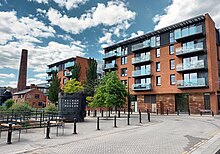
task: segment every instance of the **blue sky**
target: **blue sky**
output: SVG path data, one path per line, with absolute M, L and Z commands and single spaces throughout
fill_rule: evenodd
M 28 84 L 45 82 L 45 73 L 46 65 L 61 60 L 75 56 L 92 57 L 99 60 L 103 59 L 103 50 L 102 48 L 122 40 L 149 32 L 194 16 L 209 12 L 219 27 L 220 22 L 219 11 L 220 5 L 218 0 L 213 0 L 209 2 L 205 0 L 158 0 L 154 1 L 150 0 L 66 0 L 0 0 L 0 86 L 16 86 L 20 55 L 23 47 L 29 50 L 28 68 Z

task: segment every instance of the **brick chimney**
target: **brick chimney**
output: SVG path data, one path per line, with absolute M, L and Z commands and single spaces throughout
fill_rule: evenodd
M 22 51 L 20 63 L 19 76 L 18 78 L 17 91 L 25 90 L 26 89 L 27 73 L 27 62 L 28 54 L 28 50 L 24 49 L 22 49 Z

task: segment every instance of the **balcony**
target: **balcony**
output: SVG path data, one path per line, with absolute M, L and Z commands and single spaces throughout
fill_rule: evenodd
M 75 63 L 74 61 L 70 62 L 65 63 L 64 68 L 65 66 L 65 70 L 66 69 L 73 67 Z
M 208 87 L 208 83 L 207 85 L 205 78 L 194 78 L 196 79 L 181 80 L 177 80 L 177 87 L 181 89 L 182 88 L 195 88 Z
M 72 72 L 66 72 L 63 74 L 67 77 L 72 77 Z
M 206 68 L 205 65 L 204 60 L 197 60 L 199 61 L 185 63 L 181 64 L 177 64 L 176 66 L 176 70 L 177 72 L 181 72 L 185 71 L 194 70 L 205 69 Z
M 111 58 L 118 56 L 119 56 L 119 53 L 115 51 L 111 51 L 106 53 L 105 52 L 104 59 Z
M 46 73 L 51 74 L 53 72 L 57 72 L 59 70 L 55 67 L 51 67 L 53 68 L 48 68 L 46 69 Z
M 132 77 L 135 77 L 133 78 L 138 77 L 147 76 L 151 75 L 151 70 L 150 69 L 146 69 L 144 70 L 136 70 L 132 72 Z
M 142 49 L 149 48 L 150 48 L 150 40 L 146 40 L 148 41 L 144 41 L 144 42 L 133 45 L 132 45 L 131 49 L 132 47 L 131 51 L 132 49 L 132 52 L 135 52 Z
M 49 81 L 47 82 L 52 81 L 52 76 L 47 76 L 46 79 L 46 81 Z
M 205 52 L 205 51 L 204 47 L 203 42 L 201 42 L 194 44 L 195 45 L 191 48 L 187 47 L 189 48 L 185 48 L 181 47 L 176 49 L 176 55 L 178 56 L 187 54 L 191 53 L 204 52 Z
M 117 65 L 114 63 L 107 63 L 109 64 L 105 64 L 105 69 L 104 67 L 105 70 L 110 69 L 116 69 Z
M 144 83 L 142 84 L 133 84 L 132 86 L 132 90 L 135 91 L 145 91 L 153 89 L 152 88 L 150 83 Z
M 193 26 L 186 28 L 182 29 L 181 32 L 181 37 L 177 38 L 176 39 L 177 43 L 178 42 L 186 41 L 186 40 L 198 38 L 203 36 L 206 34 L 204 34 L 202 25 L 198 25 L 200 26 Z
M 145 56 L 141 56 L 132 58 L 132 64 L 136 64 L 145 62 L 149 62 L 151 59 L 150 55 L 143 55 Z

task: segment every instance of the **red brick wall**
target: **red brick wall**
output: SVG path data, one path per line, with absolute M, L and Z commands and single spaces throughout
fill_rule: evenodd
M 80 64 L 81 66 L 81 71 L 79 80 L 82 82 L 84 82 L 86 79 L 86 74 L 88 67 L 88 59 L 82 57 L 78 57 L 77 55 L 76 59 L 76 63 Z
M 199 93 L 201 94 L 197 93 L 194 93 L 192 94 L 193 93 L 189 94 L 189 104 L 190 112 L 193 114 L 199 114 L 201 109 L 202 111 L 204 108 L 204 98 L 203 94 Z

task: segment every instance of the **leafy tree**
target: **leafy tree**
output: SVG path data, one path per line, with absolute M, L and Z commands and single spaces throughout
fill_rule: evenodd
M 60 91 L 60 80 L 57 75 L 57 72 L 54 72 L 52 76 L 52 82 L 51 82 L 49 87 L 48 98 L 53 104 L 57 105 L 56 103 L 58 100 L 58 95 Z
M 91 107 L 109 107 L 107 108 L 116 107 L 122 107 L 126 100 L 127 93 L 125 85 L 123 85 L 115 72 L 111 72 L 107 74 L 100 83 L 100 84 L 96 89 L 96 91 L 94 97 L 94 101 L 91 103 L 90 104 Z
M 78 82 L 79 80 L 79 79 L 81 71 L 81 65 L 77 63 L 75 63 L 73 67 L 71 69 L 72 74 L 72 78 L 77 80 Z
M 5 102 L 5 106 L 7 110 L 8 109 L 13 106 L 14 102 L 14 100 L 10 99 L 9 99 Z
M 95 60 L 91 58 L 89 58 L 88 63 L 88 69 L 86 75 L 86 81 L 84 86 L 84 90 L 87 96 L 94 96 L 95 91 L 95 87 L 97 84 L 97 64 L 96 60 Z
M 21 103 L 17 103 L 12 105 L 11 109 L 16 112 L 27 111 L 32 111 L 33 109 L 29 103 L 27 102 L 23 102 Z
M 65 93 L 69 93 L 70 94 L 83 91 L 83 87 L 80 82 L 75 79 L 71 79 L 73 80 L 68 80 L 65 85 L 63 90 L 64 90 Z

